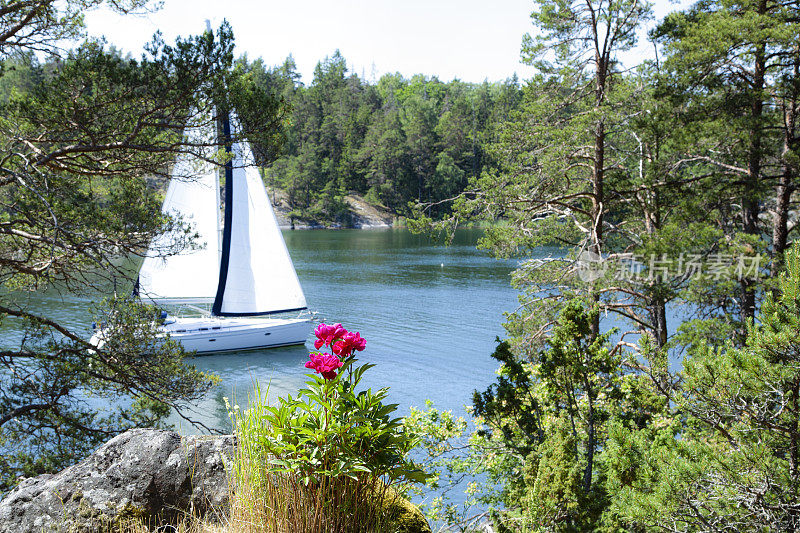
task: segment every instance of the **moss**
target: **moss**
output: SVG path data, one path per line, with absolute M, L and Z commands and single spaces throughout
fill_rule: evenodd
M 100 518 L 101 512 L 90 504 L 81 494 L 78 498 L 73 497 L 73 499 L 81 498 L 77 508 L 77 515 L 82 518 L 87 519 L 91 519 Z
M 418 507 L 400 495 L 394 490 L 390 488 L 387 492 L 384 501 L 384 505 L 386 509 L 386 515 L 394 517 L 396 529 L 396 533 L 431 533 L 431 529 L 425 517 Z
M 112 516 L 104 514 L 100 516 L 96 528 L 92 531 L 100 531 L 104 533 L 119 533 L 125 531 L 139 531 L 140 529 L 149 530 L 146 526 L 150 522 L 152 517 L 142 508 L 128 502 L 122 506 L 115 509 Z
M 132 504 L 129 502 L 122 507 L 117 509 L 114 521 L 119 524 L 127 521 L 136 520 L 145 520 L 149 515 L 145 510 Z

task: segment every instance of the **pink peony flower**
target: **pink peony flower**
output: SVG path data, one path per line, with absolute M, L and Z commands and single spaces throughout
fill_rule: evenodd
M 305 363 L 305 367 L 315 370 L 315 372 L 320 373 L 324 379 L 329 380 L 333 379 L 337 376 L 335 370 L 341 367 L 343 363 L 334 355 L 319 353 L 310 353 L 309 355 L 310 361 Z
M 323 345 L 327 346 L 332 345 L 335 339 L 344 337 L 348 332 L 344 329 L 340 323 L 332 325 L 327 325 L 324 323 L 320 323 L 315 330 L 315 335 L 317 339 L 314 343 L 315 349 L 320 349 Z
M 350 332 L 346 332 L 341 339 L 334 342 L 331 346 L 333 352 L 337 355 L 344 357 L 346 357 L 352 354 L 354 350 L 363 351 L 366 346 L 366 340 L 360 336 L 359 332 L 352 333 Z

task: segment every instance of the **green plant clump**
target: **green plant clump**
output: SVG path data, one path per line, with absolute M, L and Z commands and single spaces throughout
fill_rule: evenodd
M 363 349 L 365 342 L 358 334 L 349 333 L 341 327 L 322 324 L 317 328 L 317 347 L 328 344 L 337 355 L 313 352 L 306 366 L 317 371 L 295 397 L 281 398 L 277 406 L 270 406 L 257 385 L 251 406 L 245 413 L 235 407 L 230 411 L 239 443 L 233 469 L 235 493 L 231 508 L 231 520 L 249 524 L 254 532 L 393 532 L 398 530 L 399 522 L 408 518 L 402 496 L 404 484 L 425 481 L 426 475 L 407 456 L 417 443 L 417 438 L 405 431 L 401 419 L 392 417 L 398 405 L 385 403 L 389 388 L 359 390 L 364 372 L 375 365 L 356 365 L 353 351 Z M 418 531 L 430 531 L 420 513 L 421 522 Z

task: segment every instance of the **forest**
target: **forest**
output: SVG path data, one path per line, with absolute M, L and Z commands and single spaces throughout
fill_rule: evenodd
M 503 82 L 474 84 L 455 80 L 445 83 L 436 78 L 417 75 L 408 79 L 399 74 L 385 74 L 375 82 L 370 82 L 349 71 L 344 57 L 337 51 L 317 64 L 311 85 L 303 86 L 291 55 L 281 66 L 267 68 L 260 59 L 241 58 L 238 65 L 260 86 L 281 97 L 287 108 L 283 131 L 285 143 L 280 153 L 265 154 L 267 184 L 284 190 L 296 217 L 316 220 L 346 222 L 348 206 L 341 199 L 347 193 L 358 193 L 375 205 L 382 205 L 398 215 L 409 215 L 409 205 L 418 202 L 437 202 L 451 198 L 465 189 L 470 178 L 477 177 L 488 163 L 485 152 L 487 143 L 493 140 L 494 125 L 505 121 L 518 105 L 521 96 L 520 83 L 515 76 Z
M 463 420 L 435 410 L 415 413 L 415 421 L 428 436 L 431 455 L 451 480 L 468 473 L 488 482 L 469 489 L 474 501 L 500 510 L 490 511 L 498 531 L 797 531 L 800 482 L 800 382 L 797 319 L 800 308 L 796 197 L 800 159 L 800 3 L 767 1 L 702 1 L 670 13 L 644 34 L 653 6 L 633 0 L 620 2 L 538 2 L 531 15 L 533 29 L 523 40 L 522 55 L 539 73 L 522 88 L 522 100 L 485 149 L 490 165 L 449 203 L 450 213 L 440 217 L 441 204 L 418 204 L 414 228 L 448 230 L 465 220 L 504 221 L 487 229 L 482 245 L 500 257 L 516 256 L 523 260 L 512 281 L 521 294 L 519 307 L 508 315 L 507 335 L 493 355 L 501 366 L 496 383 L 474 395 L 472 413 L 478 428 L 470 434 Z M 441 502 L 436 511 L 453 523 L 470 524 L 461 507 Z M 652 48 L 645 57 L 626 54 L 645 36 Z M 562 253 L 532 260 L 541 246 L 558 244 Z
M 409 79 L 397 73 L 383 75 L 375 82 L 370 82 L 349 71 L 345 59 L 338 51 L 317 63 L 311 84 L 307 87 L 302 84 L 294 59 L 290 56 L 280 66 L 268 66 L 260 59 L 238 58 L 235 66 L 257 86 L 278 97 L 282 104 L 280 142 L 258 152 L 267 185 L 284 191 L 293 217 L 312 221 L 347 223 L 349 206 L 342 200 L 346 194 L 356 193 L 400 216 L 411 214 L 410 203 L 437 202 L 451 198 L 465 189 L 470 177 L 478 177 L 488 162 L 485 151 L 495 132 L 494 125 L 504 122 L 521 100 L 520 82 L 515 76 L 502 82 L 467 83 L 456 80 L 445 83 L 436 78 L 417 75 Z M 7 100 L 11 90 L 24 91 L 59 67 L 56 58 L 39 62 L 33 53 L 8 58 L 5 63 L 5 74 L 0 81 L 0 100 Z M 107 53 L 122 56 L 112 46 Z

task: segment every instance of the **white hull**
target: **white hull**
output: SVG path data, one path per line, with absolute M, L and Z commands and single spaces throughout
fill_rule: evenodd
M 180 343 L 186 351 L 193 351 L 199 354 L 249 350 L 304 344 L 313 327 L 312 320 L 303 318 L 287 319 L 252 317 L 231 318 L 200 317 L 200 318 L 172 318 L 169 323 L 159 327 L 163 334 Z M 98 346 L 102 346 L 102 332 L 94 334 L 90 342 Z
M 170 338 L 181 343 L 185 350 L 206 353 L 245 350 L 304 344 L 313 326 L 311 319 L 286 319 L 251 317 L 243 318 L 177 318 L 174 323 L 164 325 L 161 329 L 171 336 Z

